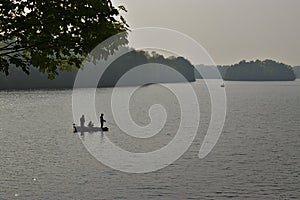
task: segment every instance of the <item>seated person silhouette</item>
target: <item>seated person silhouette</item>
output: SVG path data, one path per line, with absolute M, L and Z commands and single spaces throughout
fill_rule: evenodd
M 91 120 L 88 124 L 89 129 L 90 128 L 95 126 L 94 125 Z

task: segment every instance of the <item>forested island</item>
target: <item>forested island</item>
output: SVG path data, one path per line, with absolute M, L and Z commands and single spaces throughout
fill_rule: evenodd
M 113 87 L 124 74 L 135 67 L 143 65 L 139 70 L 134 71 L 127 81 L 122 83 L 124 85 L 141 85 L 151 83 L 163 83 L 182 82 L 183 80 L 171 70 L 171 68 L 175 70 L 185 78 L 185 81 L 195 81 L 194 66 L 186 59 L 182 57 L 170 57 L 166 58 L 158 53 L 154 52 L 131 50 L 130 52 L 122 56 L 113 62 L 106 70 L 98 83 L 98 87 Z M 74 83 L 77 73 L 76 69 L 71 71 L 72 72 L 62 71 L 56 76 L 54 80 L 49 80 L 47 74 L 43 74 L 37 69 L 33 67 L 29 68 L 30 72 L 29 75 L 25 74 L 20 68 L 10 67 L 9 76 L 5 76 L 4 74 L 0 74 L 0 89 L 36 89 L 49 88 L 53 89 L 64 88 L 73 88 Z M 158 67 L 156 64 L 161 64 L 166 66 Z M 84 66 L 83 68 L 78 70 L 84 70 Z
M 237 64 L 231 65 L 220 65 L 216 67 L 212 66 L 199 65 L 195 68 L 205 70 L 209 76 L 205 78 L 219 78 L 221 77 L 216 75 L 218 75 L 217 70 L 219 70 L 221 76 L 224 80 L 233 81 L 295 81 L 296 77 L 295 73 L 292 67 L 288 65 L 271 60 L 267 60 L 261 61 L 259 60 L 246 62 L 245 59 Z M 200 74 L 196 72 L 196 78 L 203 78 Z
M 138 70 L 134 70 L 134 71 L 125 82 L 121 83 L 124 85 L 141 85 L 149 83 L 167 83 L 188 81 L 189 82 L 195 81 L 194 66 L 186 59 L 182 57 L 170 57 L 166 58 L 163 56 L 155 52 L 139 51 L 134 50 L 124 55 L 113 62 L 104 73 L 100 80 L 100 85 L 105 87 L 109 87 L 114 86 L 117 82 L 125 73 L 134 68 L 140 66 Z M 181 74 L 185 80 L 177 76 Z M 178 74 L 173 73 L 177 70 Z M 160 67 L 155 64 L 158 64 L 162 67 Z M 175 71 L 170 70 L 174 69 Z
M 297 79 L 300 79 L 300 66 L 297 66 L 293 67 L 293 69 Z

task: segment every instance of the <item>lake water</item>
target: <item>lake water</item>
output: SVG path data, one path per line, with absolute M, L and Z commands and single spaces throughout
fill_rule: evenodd
M 0 91 L 0 199 L 160 199 L 296 199 L 300 199 L 300 122 L 300 81 L 290 82 L 226 82 L 227 102 L 227 115 L 223 132 L 212 152 L 205 158 L 200 160 L 197 155 L 207 130 L 210 117 L 210 100 L 203 82 L 198 81 L 192 85 L 198 90 L 201 113 L 201 121 L 197 136 L 189 149 L 182 157 L 172 164 L 160 170 L 144 174 L 129 174 L 114 170 L 97 161 L 84 147 L 82 140 L 92 137 L 103 139 L 100 133 L 87 133 L 83 136 L 72 133 L 72 90 Z M 168 113 L 167 123 L 160 133 L 149 139 L 143 139 L 131 138 L 121 131 L 115 123 L 110 112 L 109 100 L 112 89 L 98 89 L 96 101 L 97 113 L 104 112 L 110 128 L 108 136 L 110 140 L 119 146 L 129 151 L 138 152 L 148 152 L 162 147 L 171 141 L 177 130 L 180 119 L 180 109 L 175 96 L 164 88 L 157 85 L 151 85 L 139 89 L 134 95 L 130 106 L 131 114 L 136 123 L 142 125 L 149 123 L 148 110 L 152 104 L 159 103 L 165 107 Z

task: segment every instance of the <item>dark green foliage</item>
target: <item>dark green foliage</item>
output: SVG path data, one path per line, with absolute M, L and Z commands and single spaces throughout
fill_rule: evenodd
M 47 73 L 49 78 L 53 78 L 58 74 L 58 70 L 65 70 L 70 71 L 79 67 L 85 56 L 97 45 L 107 38 L 120 32 L 127 31 L 128 26 L 123 17 L 119 15 L 119 10 L 127 10 L 122 6 L 118 8 L 113 7 L 110 0 L 49 0 L 45 1 L 35 0 L 2 0 L 0 3 L 0 72 L 4 72 L 7 76 L 11 64 L 21 68 L 27 73 L 30 65 L 36 67 L 40 72 Z M 106 52 L 95 59 L 104 58 L 110 53 L 117 49 L 119 45 L 123 45 L 127 43 L 126 33 L 124 37 L 120 37 L 118 41 L 110 45 Z

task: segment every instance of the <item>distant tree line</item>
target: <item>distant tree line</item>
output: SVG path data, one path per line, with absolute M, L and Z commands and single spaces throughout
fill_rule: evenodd
M 214 67 L 206 66 L 202 65 L 196 66 L 196 68 L 208 71 L 210 72 L 210 78 L 218 78 L 216 68 L 220 72 L 221 76 L 224 80 L 235 81 L 292 81 L 296 79 L 295 73 L 292 67 L 288 65 L 271 60 L 267 60 L 261 61 L 262 60 L 250 61 L 248 62 L 243 60 L 237 64 L 231 65 L 227 65 Z M 196 78 L 202 78 L 202 76 L 196 72 Z
M 147 64 L 158 64 L 165 65 L 164 69 L 158 68 L 157 66 L 153 65 L 149 67 L 144 66 L 144 69 L 137 73 L 135 77 L 132 76 L 133 82 L 127 84 L 133 84 L 137 83 L 139 84 L 143 84 L 143 82 L 159 83 L 168 82 L 182 82 L 182 80 L 167 67 L 169 67 L 173 69 L 183 76 L 188 82 L 195 81 L 194 66 L 186 59 L 182 57 L 170 57 L 166 58 L 156 52 L 140 51 L 133 50 L 126 54 L 122 56 L 113 62 L 104 73 L 99 83 L 103 86 L 111 86 L 115 85 L 120 78 L 127 72 L 135 67 Z
M 144 83 L 153 83 L 176 82 L 183 82 L 171 69 L 171 68 L 178 72 L 187 80 L 184 81 L 195 81 L 194 66 L 186 59 L 182 57 L 171 57 L 167 58 L 155 52 L 139 51 L 133 50 L 122 56 L 116 60 L 106 69 L 99 82 L 98 87 L 113 87 L 117 82 L 125 73 L 134 68 L 141 65 L 148 64 L 148 66 L 142 66 L 138 72 L 130 78 L 129 82 L 123 84 L 125 85 L 140 85 Z M 0 73 L 0 89 L 30 89 L 53 88 L 72 88 L 78 71 L 74 69 L 69 72 L 64 71 L 59 73 L 54 80 L 49 80 L 46 74 L 40 73 L 38 69 L 34 67 L 28 67 L 30 74 L 29 76 L 22 72 L 20 68 L 11 67 L 9 70 L 10 75 L 6 76 Z M 165 66 L 160 68 L 154 64 L 161 64 Z M 101 67 L 100 65 L 95 67 Z M 83 66 L 82 70 L 84 70 Z
M 300 66 L 297 66 L 293 67 L 293 69 L 297 79 L 300 79 Z

